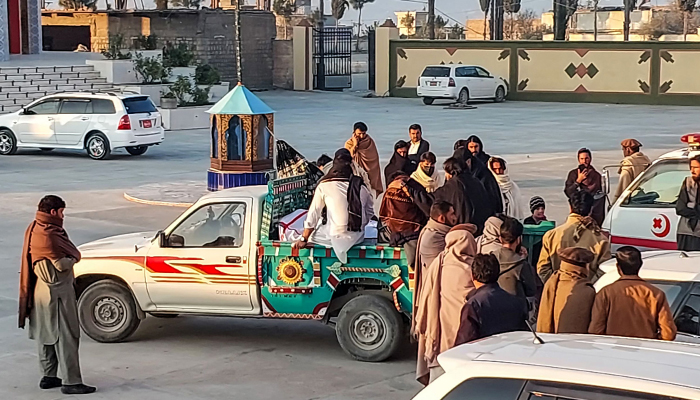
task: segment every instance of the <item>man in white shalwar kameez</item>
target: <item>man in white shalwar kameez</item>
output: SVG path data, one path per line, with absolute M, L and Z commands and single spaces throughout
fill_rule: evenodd
M 351 165 L 352 159 L 347 149 L 342 149 L 337 152 L 333 163 L 333 167 L 320 182 L 317 187 L 304 224 L 304 231 L 300 240 L 294 243 L 294 247 L 298 248 L 305 247 L 307 243 L 311 243 L 333 247 L 337 257 L 343 263 L 347 263 L 347 252 L 353 246 L 362 242 L 364 238 L 365 227 L 374 215 L 372 194 L 359 177 L 353 175 Z

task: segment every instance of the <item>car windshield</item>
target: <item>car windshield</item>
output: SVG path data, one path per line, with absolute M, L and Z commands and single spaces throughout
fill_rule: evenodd
M 153 103 L 148 96 L 142 96 L 140 97 L 132 97 L 123 99 L 122 101 L 127 112 L 129 114 L 148 113 L 157 112 L 157 108 Z
M 665 294 L 669 305 L 673 308 L 674 303 L 687 285 L 687 283 L 683 282 L 661 281 L 648 281 L 656 287 L 662 290 Z
M 686 177 L 690 174 L 688 164 L 686 160 L 670 160 L 657 163 L 651 166 L 644 174 L 636 185 L 632 190 L 628 198 L 624 201 L 623 205 L 631 207 L 674 207 L 678 197 L 682 183 Z
M 426 67 L 421 76 L 424 77 L 449 77 L 450 75 L 450 68 L 446 67 Z

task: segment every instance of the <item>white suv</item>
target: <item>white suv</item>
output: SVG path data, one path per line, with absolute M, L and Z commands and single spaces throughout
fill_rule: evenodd
M 508 92 L 507 82 L 501 77 L 494 77 L 487 70 L 480 66 L 455 64 L 437 65 L 426 66 L 419 79 L 417 90 L 417 95 L 423 99 L 424 104 L 429 105 L 436 99 L 450 99 L 462 104 L 466 104 L 471 100 L 493 99 L 496 103 L 504 101 Z
M 130 155 L 143 155 L 149 146 L 159 144 L 165 139 L 160 113 L 148 96 L 132 94 L 110 93 L 60 93 L 41 98 L 18 111 L 0 116 L 0 155 L 10 155 L 15 153 L 18 148 L 37 148 L 47 152 L 55 148 L 68 149 L 85 149 L 91 158 L 99 160 L 107 158 L 114 149 L 125 148 Z

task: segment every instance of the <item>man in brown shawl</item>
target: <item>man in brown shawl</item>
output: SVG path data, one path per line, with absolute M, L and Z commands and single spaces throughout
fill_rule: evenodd
M 418 353 L 416 377 L 418 381 L 426 385 L 441 375 L 443 371 L 436 360 L 438 355 L 454 346 L 460 324 L 460 320 L 462 309 L 467 302 L 468 295 L 475 289 L 471 274 L 471 264 L 476 252 L 476 243 L 472 233 L 476 231 L 475 225 L 465 224 L 454 227 L 445 237 L 446 245 L 445 250 L 434 260 L 427 273 L 417 309 L 415 331 L 418 336 Z
M 85 394 L 95 392 L 96 388 L 83 384 L 79 362 L 79 343 L 80 329 L 78 317 L 73 268 L 74 264 L 80 260 L 81 254 L 69 238 L 63 226 L 65 203 L 60 197 L 49 195 L 40 201 L 35 218 L 26 231 L 24 241 L 20 274 L 19 307 L 19 328 L 25 328 L 25 319 L 29 318 L 29 337 L 37 341 L 39 353 L 39 360 L 43 375 L 39 385 L 43 390 L 60 387 L 63 394 Z M 63 380 L 56 375 L 60 367 Z
M 591 318 L 591 311 L 595 300 L 596 292 L 588 277 L 588 264 L 594 260 L 595 256 L 590 250 L 576 247 L 561 248 L 557 251 L 561 260 L 560 268 L 553 274 L 544 286 L 537 322 L 537 331 L 545 333 L 587 333 Z
M 354 160 L 368 173 L 371 187 L 374 192 L 375 199 L 384 191 L 382 182 L 378 151 L 374 141 L 367 133 L 368 129 L 366 124 L 362 122 L 356 122 L 353 128 L 353 135 L 345 144 L 345 148 L 349 150 Z

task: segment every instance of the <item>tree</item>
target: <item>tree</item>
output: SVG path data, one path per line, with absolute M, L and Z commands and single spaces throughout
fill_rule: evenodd
M 514 26 L 513 19 L 515 14 L 519 13 L 521 8 L 521 0 L 504 0 L 504 11 L 509 14 L 510 20 L 509 26 L 511 30 L 506 30 L 505 35 L 506 37 L 510 36 L 511 41 L 514 35 L 512 30 Z
M 359 44 L 361 33 L 361 22 L 362 10 L 366 4 L 373 3 L 375 0 L 348 0 L 353 9 L 358 10 L 358 28 L 357 35 L 356 50 L 359 51 Z
M 309 17 L 309 21 L 312 25 L 313 26 L 317 26 L 321 20 L 322 19 L 321 12 L 319 8 L 316 8 L 311 14 Z
M 288 23 L 291 16 L 296 10 L 297 8 L 295 0 L 275 0 L 273 4 L 273 12 L 277 15 L 283 17 L 284 23 L 284 39 L 287 39 Z
M 491 3 L 492 0 L 479 0 L 480 7 L 481 9 L 484 13 L 484 24 L 483 39 L 486 40 L 487 22 L 487 16 L 489 12 Z M 558 0 L 554 0 L 555 2 Z
M 92 11 L 96 10 L 97 4 L 97 0 L 59 0 L 59 5 L 65 9 L 72 10 L 92 10 Z
M 336 26 L 338 28 L 339 20 L 343 18 L 344 14 L 350 6 L 348 0 L 331 0 L 331 6 L 332 14 L 336 21 Z
M 696 0 L 678 0 L 677 6 L 683 14 L 683 40 L 686 41 L 687 39 L 687 34 L 688 30 L 689 20 L 693 13 L 696 7 Z
M 462 39 L 464 32 L 464 28 L 460 26 L 456 23 L 454 23 L 454 25 L 447 30 L 447 33 L 448 39 L 453 39 L 457 40 Z
M 554 6 L 553 8 L 554 12 L 554 40 L 566 40 L 566 35 L 568 23 L 571 17 L 575 12 L 578 6 L 578 0 L 553 0 Z M 626 1 L 630 0 L 623 0 Z
M 542 40 L 544 34 L 547 30 L 545 25 L 541 24 L 540 19 L 534 11 L 530 9 L 525 9 L 516 14 L 508 21 L 506 23 L 505 35 L 507 40 Z
M 662 36 L 666 34 L 674 34 L 679 35 L 689 31 L 697 30 L 700 26 L 700 17 L 696 14 L 692 14 L 688 16 L 687 12 L 683 11 L 682 5 L 678 2 L 667 10 L 659 10 L 655 11 L 650 21 L 642 25 L 639 30 L 639 34 L 643 35 L 652 40 L 657 40 Z
M 408 12 L 406 12 L 399 22 L 400 22 L 401 26 L 405 28 L 408 34 L 408 36 L 415 35 L 415 32 L 416 33 L 414 28 L 415 18 L 412 13 Z
M 176 7 L 186 8 L 190 8 L 199 9 L 201 1 L 202 0 L 170 0 L 171 4 Z

